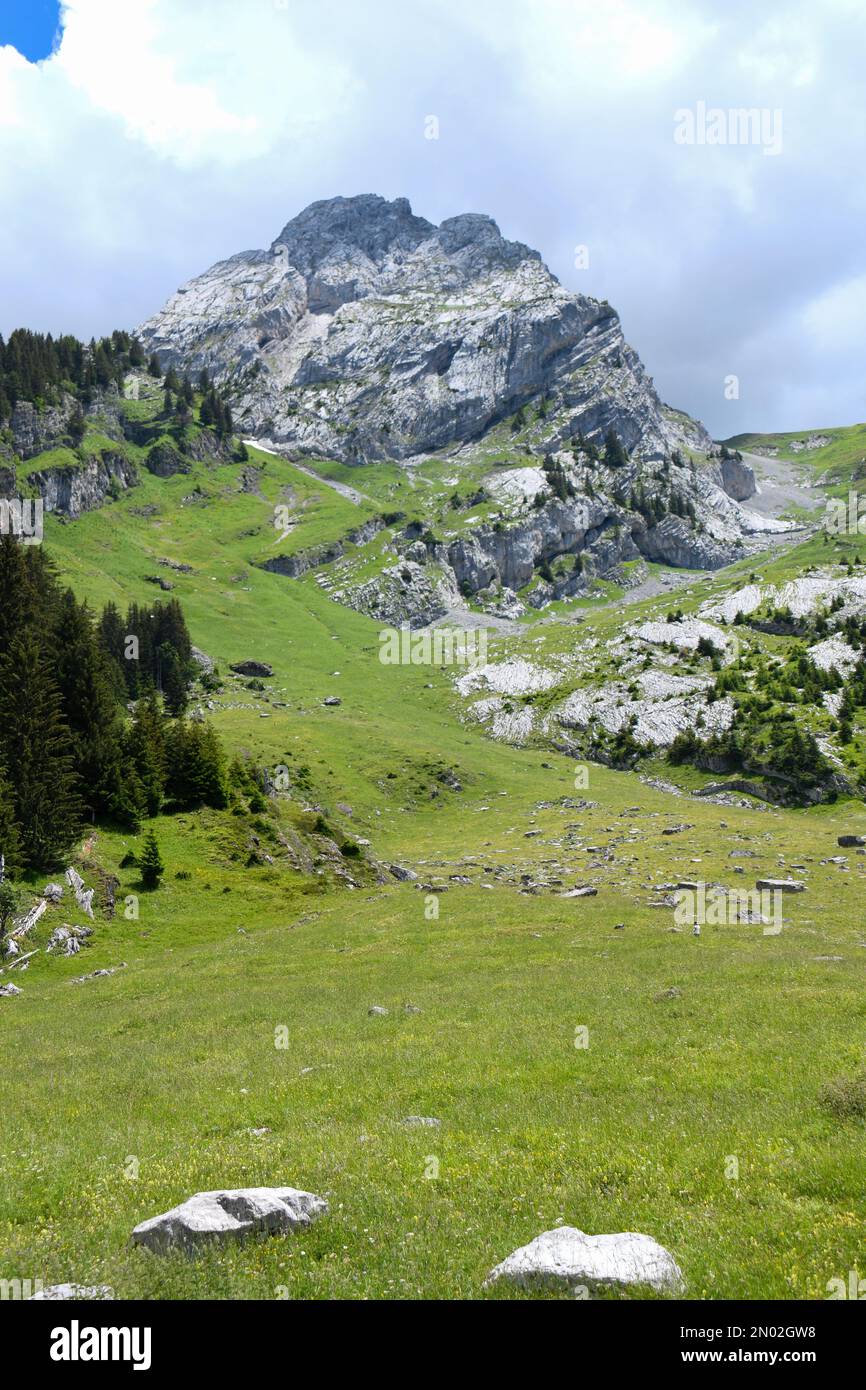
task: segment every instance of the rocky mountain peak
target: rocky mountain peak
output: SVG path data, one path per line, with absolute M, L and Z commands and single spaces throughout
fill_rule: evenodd
M 566 290 L 545 266 L 538 252 L 504 237 L 490 216 L 463 212 L 436 225 L 414 214 L 407 199 L 365 194 L 314 202 L 286 224 L 268 251 L 243 252 L 219 263 L 178 290 L 162 311 L 140 328 L 142 339 L 163 364 L 196 373 L 204 367 L 231 396 L 236 419 L 245 434 L 295 452 L 359 464 L 382 457 L 404 458 L 467 444 L 530 408 L 537 428 L 523 449 L 543 454 L 584 437 L 601 442 L 612 427 L 630 453 L 660 459 L 681 443 L 703 450 L 711 443 L 700 425 L 663 406 L 610 305 Z
M 272 252 L 277 253 L 280 246 L 285 247 L 288 261 L 306 278 L 335 253 L 360 252 L 378 266 L 394 251 L 410 252 L 437 229 L 425 219 L 414 215 L 406 197 L 389 201 L 379 195 L 364 194 L 351 197 L 337 197 L 312 203 L 286 224 L 271 246 Z
M 521 243 L 506 241 L 494 219 L 484 214 L 465 213 L 446 219 L 438 226 L 413 213 L 408 198 L 399 198 L 389 201 L 379 195 L 365 194 L 352 197 L 338 197 L 313 203 L 288 222 L 271 246 L 271 253 L 284 257 L 308 282 L 325 264 L 364 257 L 381 272 L 404 263 L 406 258 L 420 251 L 413 259 L 413 269 L 419 278 L 423 276 L 425 262 L 435 262 L 442 254 L 457 264 L 467 276 L 498 267 L 512 267 L 527 259 L 540 261 L 539 254 Z

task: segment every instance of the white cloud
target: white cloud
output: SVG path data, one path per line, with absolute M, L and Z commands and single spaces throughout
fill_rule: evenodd
M 315 198 L 368 191 L 409 196 L 418 212 L 435 220 L 466 210 L 490 212 L 509 235 L 534 244 L 570 288 L 611 298 L 665 397 L 703 416 L 716 434 L 754 427 L 804 429 L 819 404 L 822 425 L 863 415 L 861 372 L 866 346 L 862 293 L 866 255 L 861 233 L 866 192 L 859 173 L 866 136 L 862 67 L 866 14 L 858 0 L 826 0 L 822 7 L 786 0 L 756 10 L 749 0 L 692 0 L 532 0 L 289 0 L 285 7 L 272 0 L 67 0 L 60 49 L 37 66 L 0 47 L 0 324 L 89 334 L 142 321 L 186 278 L 233 251 L 270 243 L 287 219 Z M 772 160 L 753 147 L 678 147 L 673 140 L 674 111 L 702 100 L 713 106 L 780 106 L 784 122 L 784 152 Z M 723 404 L 719 381 L 738 370 L 747 386 L 738 404 Z M 422 122 L 430 112 L 440 116 L 441 139 L 425 141 Z M 590 247 L 590 270 L 576 271 L 573 247 Z
M 187 166 L 207 159 L 230 164 L 261 155 L 281 139 L 301 137 L 334 117 L 358 85 L 342 63 L 305 52 L 293 37 L 289 12 L 271 4 L 240 4 L 219 0 L 178 4 L 172 0 L 136 0 L 135 5 L 118 5 L 115 0 L 66 0 L 63 9 L 64 32 L 60 49 L 50 62 L 95 109 L 122 120 L 127 133 L 157 153 Z

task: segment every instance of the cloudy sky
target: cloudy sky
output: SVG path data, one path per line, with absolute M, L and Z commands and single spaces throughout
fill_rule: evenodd
M 717 438 L 748 429 L 800 429 L 866 420 L 866 91 L 866 7 L 861 0 L 725 0 L 421 0 L 70 0 L 59 7 L 44 0 L 0 0 L 0 333 L 20 325 L 87 337 L 144 320 L 183 281 L 233 251 L 270 244 L 288 218 L 314 199 L 363 192 L 408 196 L 415 211 L 435 222 L 462 211 L 488 212 L 507 235 L 533 245 L 568 287 L 611 300 L 664 397 L 703 419 Z M 759 109 L 765 126 L 741 132 L 727 112 Z

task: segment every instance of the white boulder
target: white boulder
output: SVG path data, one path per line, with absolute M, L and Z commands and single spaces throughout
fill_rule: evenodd
M 488 1285 L 504 1279 L 524 1287 L 559 1285 L 567 1287 L 610 1288 L 644 1285 L 661 1292 L 681 1292 L 684 1287 L 681 1271 L 670 1253 L 648 1235 L 636 1233 L 589 1235 L 573 1227 L 564 1226 L 543 1233 L 528 1244 L 516 1250 L 491 1271 L 486 1281 Z
M 177 1249 L 192 1253 L 213 1241 L 224 1241 L 261 1233 L 278 1234 L 306 1227 L 317 1217 L 327 1211 L 327 1202 L 321 1196 L 291 1188 L 260 1188 L 210 1191 L 199 1193 L 167 1212 L 140 1223 L 132 1232 L 133 1241 L 163 1255 Z

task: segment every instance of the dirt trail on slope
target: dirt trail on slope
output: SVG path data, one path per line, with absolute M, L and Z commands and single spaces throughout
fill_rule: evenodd
M 376 505 L 373 499 L 350 486 L 341 482 L 324 477 L 308 466 L 282 453 L 276 448 L 255 439 L 244 439 L 243 443 L 273 456 L 283 458 L 298 470 L 333 490 L 356 505 L 366 502 Z

